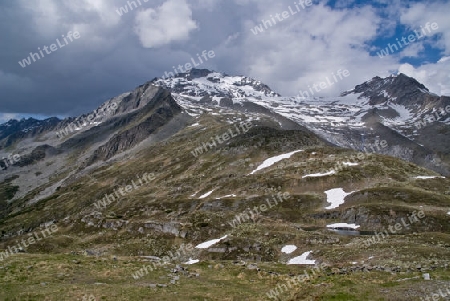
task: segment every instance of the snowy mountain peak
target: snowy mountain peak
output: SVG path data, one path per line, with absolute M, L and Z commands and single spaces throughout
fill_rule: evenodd
M 423 84 L 419 83 L 416 79 L 409 77 L 402 73 L 383 78 L 377 76 L 368 81 L 356 86 L 351 90 L 343 93 L 341 96 L 345 96 L 351 94 L 359 94 L 359 97 L 370 99 L 369 104 L 376 105 L 390 103 L 400 104 L 408 106 L 423 106 L 428 99 L 440 96 L 438 96 L 430 92 Z
M 184 96 L 197 97 L 205 97 L 203 96 L 218 97 L 238 98 L 245 97 L 276 97 L 281 95 L 269 89 L 271 88 L 261 82 L 245 76 L 230 76 L 224 73 L 215 72 L 205 69 L 191 69 L 189 72 L 176 74 L 174 77 L 167 78 L 155 79 L 152 83 L 159 86 L 170 89 L 174 93 Z
M 233 76 L 204 69 L 194 69 L 189 72 L 180 74 L 168 79 L 155 79 L 152 84 L 166 88 L 170 90 L 176 102 L 192 116 L 197 117 L 203 113 L 217 111 L 213 114 L 219 114 L 224 109 L 230 109 L 248 113 L 257 114 L 261 113 L 275 115 L 280 125 L 284 122 L 280 117 L 305 127 L 324 139 L 338 146 L 356 149 L 363 149 L 368 141 L 376 141 L 381 135 L 392 144 L 399 143 L 399 139 L 410 148 L 422 147 L 412 141 L 421 136 L 414 125 L 421 120 L 425 114 L 432 112 L 434 108 L 444 108 L 450 104 L 450 98 L 440 97 L 429 92 L 427 88 L 416 80 L 401 73 L 384 78 L 376 76 L 337 97 L 281 97 L 267 86 L 259 81 L 243 76 Z M 441 118 L 437 124 L 450 124 L 450 119 Z M 410 160 L 410 153 L 401 153 L 402 158 Z M 396 149 L 392 149 L 393 155 Z
M 374 77 L 370 80 L 362 84 L 355 87 L 355 92 L 360 93 L 365 92 L 368 88 L 373 90 L 380 89 L 385 89 L 392 86 L 401 86 L 404 88 L 414 88 L 429 91 L 425 86 L 417 81 L 417 80 L 402 73 L 397 74 L 399 75 L 392 75 L 386 78 L 382 78 L 378 76 Z

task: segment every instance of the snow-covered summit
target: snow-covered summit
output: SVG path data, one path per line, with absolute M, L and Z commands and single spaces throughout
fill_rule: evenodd
M 259 81 L 245 76 L 230 76 L 226 74 L 212 71 L 205 69 L 192 69 L 186 73 L 177 73 L 174 77 L 155 79 L 152 83 L 169 89 L 173 92 L 184 96 L 197 97 L 202 97 L 207 96 L 224 98 L 247 97 L 275 97 L 280 95 L 272 90 L 266 85 Z
M 178 103 L 186 109 L 200 110 L 206 106 L 229 107 L 246 104 L 255 105 L 278 114 L 310 129 L 329 140 L 328 132 L 345 127 L 359 130 L 374 122 L 379 122 L 396 130 L 411 138 L 415 135 L 413 131 L 414 124 L 420 120 L 428 110 L 431 102 L 435 102 L 438 107 L 439 97 L 429 92 L 427 88 L 416 80 L 401 73 L 384 78 L 375 77 L 336 97 L 282 97 L 260 81 L 244 76 L 233 76 L 204 69 L 193 69 L 186 73 L 180 73 L 170 78 L 152 80 L 153 84 L 169 89 Z M 349 144 L 341 143 L 339 136 L 333 135 L 331 142 L 341 146 L 353 147 Z

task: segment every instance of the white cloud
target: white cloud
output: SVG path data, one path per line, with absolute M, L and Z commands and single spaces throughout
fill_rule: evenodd
M 53 38 L 54 35 L 58 35 L 62 29 L 71 29 L 76 25 L 86 24 L 86 20 L 88 19 L 91 31 L 99 25 L 106 26 L 110 26 L 117 25 L 120 20 L 120 16 L 113 10 L 117 7 L 111 1 L 105 0 L 81 0 L 77 1 L 67 0 L 39 0 L 33 1 L 19 0 L 20 5 L 31 12 L 33 21 L 36 26 L 35 30 L 43 36 Z
M 314 96 L 334 96 L 377 75 L 386 76 L 397 70 L 416 77 L 438 95 L 448 93 L 448 60 L 415 67 L 399 63 L 403 57 L 427 58 L 423 46 L 439 47 L 449 58 L 450 24 L 448 20 L 449 3 L 438 0 L 417 2 L 378 0 L 364 4 L 351 0 L 339 0 L 337 9 L 332 9 L 319 0 L 313 0 L 313 4 L 255 36 L 250 30 L 264 20 L 295 7 L 294 0 L 173 0 L 141 1 L 141 5 L 120 17 L 115 9 L 127 5 L 127 0 L 17 0 L 20 6 L 14 14 L 4 16 L 4 24 L 18 24 L 18 28 L 5 25 L 6 39 L 11 49 L 0 77 L 0 88 L 12 95 L 2 102 L 4 112 L 42 112 L 66 113 L 70 110 L 84 112 L 93 103 L 127 90 L 156 76 L 161 76 L 174 65 L 187 62 L 199 52 L 212 49 L 217 56 L 201 66 L 230 74 L 248 75 L 262 81 L 283 95 L 294 95 L 307 90 L 309 85 L 322 81 L 340 69 L 348 69 L 351 75 Z M 399 22 L 408 26 L 408 33 L 429 22 L 439 23 L 439 33 L 431 39 L 422 39 L 399 51 L 383 58 L 369 54 L 376 52 L 373 41 L 379 38 L 395 37 Z M 22 69 L 16 62 L 38 48 L 47 45 L 70 30 L 80 31 L 81 39 L 33 66 Z M 344 8 L 353 2 L 352 8 Z M 87 87 L 79 91 L 79 86 Z
M 21 115 L 20 114 L 12 113 L 0 113 L 0 124 L 4 123 L 10 120 L 10 119 L 14 119 L 19 120 L 21 119 Z
M 155 9 L 150 8 L 137 13 L 135 23 L 135 32 L 138 36 L 142 45 L 146 48 L 153 48 L 165 45 L 170 43 L 173 41 L 179 41 L 188 40 L 190 32 L 198 27 L 196 23 L 192 18 L 192 12 L 186 0 L 168 0 L 159 7 Z
M 442 35 L 436 45 L 442 49 L 445 55 L 450 55 L 450 25 L 448 13 L 450 10 L 450 1 L 439 1 L 432 3 L 419 3 L 411 4 L 410 7 L 403 9 L 400 20 L 403 24 L 408 25 L 412 29 L 420 29 L 421 26 L 425 26 L 427 22 L 433 23 L 433 22 L 437 23 L 439 28 L 435 31 L 432 31 L 431 34 L 439 33 Z
M 413 77 L 426 86 L 430 91 L 439 95 L 443 95 L 450 96 L 450 57 L 445 57 L 441 59 L 441 60 L 434 64 L 435 63 L 426 64 L 416 68 L 409 64 L 403 64 L 399 67 L 399 71 L 409 76 Z
M 439 34 L 437 42 L 433 42 L 432 46 L 441 49 L 444 56 L 437 62 L 424 64 L 416 68 L 409 64 L 403 64 L 399 67 L 399 71 L 415 78 L 429 88 L 431 92 L 441 95 L 450 95 L 450 62 L 449 58 L 450 52 L 450 23 L 448 20 L 448 12 L 450 9 L 450 2 L 446 1 L 438 1 L 431 3 L 415 3 L 402 10 L 400 20 L 404 24 L 408 26 L 412 29 L 420 29 L 421 26 L 424 27 L 426 23 L 437 23 L 439 28 L 435 31 L 433 31 L 429 34 Z
M 110 0 L 80 0 L 76 1 L 68 0 L 38 0 L 34 1 L 18 0 L 24 10 L 30 13 L 31 19 L 34 25 L 32 30 L 47 41 L 49 40 L 53 41 L 69 31 L 78 31 L 82 39 L 85 48 L 102 48 L 113 47 L 112 41 L 117 39 L 117 35 L 113 36 L 106 35 L 105 32 L 119 25 L 121 19 L 115 10 L 120 5 L 114 3 Z
M 421 52 L 424 51 L 424 44 L 420 41 L 408 45 L 403 51 L 401 51 L 399 55 L 403 58 L 404 57 L 418 57 Z
M 63 23 L 61 19 L 61 11 L 59 11 L 57 3 L 53 0 L 37 0 L 32 2 L 24 0 L 19 0 L 19 2 L 23 8 L 31 12 L 32 14 L 32 19 L 35 26 L 33 29 L 41 35 L 48 38 L 50 36 L 55 35 L 56 30 L 60 28 Z
M 284 95 L 297 95 L 300 91 L 306 91 L 309 85 L 324 81 L 339 69 L 348 69 L 350 73 L 349 77 L 342 80 L 328 88 L 319 92 L 313 96 L 335 96 L 371 78 L 376 75 L 385 76 L 389 75 L 388 70 L 396 70 L 399 65 L 393 57 L 388 57 L 381 59 L 369 55 L 367 43 L 377 36 L 377 30 L 383 21 L 372 7 L 368 6 L 351 9 L 334 10 L 322 4 L 317 4 L 305 9 L 267 29 L 262 33 L 255 35 L 250 30 L 260 23 L 262 19 L 267 20 L 270 16 L 288 10 L 288 6 L 294 7 L 292 3 L 275 3 L 267 1 L 262 1 L 252 5 L 253 9 L 257 9 L 257 14 L 244 22 L 244 27 L 237 40 L 223 42 L 218 51 L 218 61 L 224 56 L 232 55 L 241 57 L 233 60 L 241 63 L 241 73 L 257 78 L 268 84 L 271 88 Z M 242 0 L 236 0 L 242 5 L 247 2 Z
M 239 62 L 240 72 L 263 81 L 276 91 L 284 95 L 296 95 L 301 91 L 307 91 L 309 86 L 324 80 L 340 69 L 348 69 L 351 75 L 330 87 L 313 95 L 316 96 L 334 96 L 359 84 L 375 76 L 387 76 L 392 72 L 399 71 L 416 78 L 436 94 L 448 94 L 450 87 L 448 61 L 435 64 L 425 64 L 417 68 L 407 64 L 401 64 L 400 60 L 405 57 L 422 57 L 424 47 L 431 42 L 425 39 L 413 43 L 401 52 L 381 58 L 369 54 L 371 42 L 377 37 L 394 35 L 398 20 L 398 12 L 402 12 L 400 23 L 407 25 L 412 31 L 429 22 L 437 22 L 440 28 L 429 35 L 441 33 L 439 44 L 442 49 L 447 49 L 447 32 L 450 36 L 450 22 L 448 22 L 448 3 L 419 4 L 411 5 L 406 9 L 398 2 L 388 6 L 383 13 L 369 5 L 345 9 L 334 10 L 322 4 L 316 4 L 297 13 L 256 35 L 250 30 L 263 21 L 293 5 L 288 1 L 273 2 L 266 0 L 234 0 L 238 4 L 254 10 L 249 19 L 243 21 L 243 30 L 227 38 L 219 47 L 217 51 L 219 61 L 225 56 L 229 57 L 227 61 Z

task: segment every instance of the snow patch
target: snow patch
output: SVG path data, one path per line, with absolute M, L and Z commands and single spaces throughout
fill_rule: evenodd
M 195 247 L 195 248 L 200 249 L 204 249 L 208 248 L 213 245 L 217 243 L 226 238 L 227 238 L 227 235 L 224 236 L 218 239 L 214 239 L 200 244 Z
M 360 226 L 355 224 L 341 223 L 335 223 L 333 224 L 327 225 L 327 228 L 349 228 L 356 229 L 360 227 Z
M 199 197 L 201 199 L 205 198 L 212 194 L 212 192 L 215 190 L 212 190 L 204 194 Z
M 347 193 L 341 188 L 337 188 L 329 190 L 325 191 L 325 192 L 327 196 L 327 202 L 331 204 L 330 206 L 325 207 L 325 209 L 333 209 L 337 208 L 341 205 L 344 204 L 345 200 L 344 200 L 346 196 L 352 194 L 354 191 Z
M 341 163 L 345 166 L 358 166 L 359 164 L 358 163 L 346 162 Z
M 307 258 L 310 254 L 313 251 L 308 251 L 299 256 L 293 258 L 289 260 L 287 264 L 289 265 L 292 264 L 298 264 L 309 265 L 313 265 L 315 264 L 315 260 L 307 260 Z
M 254 170 L 250 173 L 250 175 L 253 174 L 258 171 L 271 166 L 276 163 L 284 159 L 287 159 L 290 158 L 293 154 L 304 151 L 302 150 L 298 150 L 289 153 L 276 156 L 266 159 L 265 161 Z
M 399 115 L 400 116 L 396 118 L 396 122 L 398 120 L 402 122 L 403 123 L 405 123 L 413 117 L 413 115 L 405 106 L 397 104 L 394 104 L 390 103 L 389 106 L 396 111 Z
M 323 173 L 309 174 L 302 177 L 302 178 L 313 177 L 321 177 L 335 174 L 336 172 L 333 170 L 330 171 L 326 173 Z
M 284 246 L 281 250 L 281 252 L 288 254 L 289 254 L 295 251 L 298 248 L 294 245 L 288 245 Z
M 183 263 L 185 264 L 189 264 L 188 265 L 194 264 L 199 262 L 199 260 L 197 259 L 194 260 L 190 258 L 187 262 Z
M 234 194 L 229 194 L 231 195 L 226 195 L 221 197 L 215 198 L 217 199 L 221 199 L 231 197 L 236 197 L 236 195 Z

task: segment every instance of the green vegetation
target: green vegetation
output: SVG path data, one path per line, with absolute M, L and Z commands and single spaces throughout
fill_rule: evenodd
M 306 174 L 332 170 L 338 162 L 346 162 L 355 151 L 339 149 L 325 144 L 312 134 L 304 130 L 282 131 L 269 127 L 270 123 L 263 118 L 247 133 L 236 137 L 227 145 L 219 146 L 197 157 L 192 156 L 191 151 L 218 133 L 223 133 L 231 126 L 225 118 L 205 115 L 198 120 L 201 126 L 185 128 L 168 140 L 144 149 L 136 155 L 101 167 L 61 185 L 55 193 L 35 203 L 30 203 L 41 191 L 34 191 L 8 205 L 8 201 L 18 192 L 11 179 L 0 184 L 1 231 L 0 252 L 11 246 L 44 223 L 55 220 L 60 230 L 51 237 L 29 247 L 26 251 L 0 261 L 0 300 L 81 300 L 84 295 L 93 295 L 100 300 L 267 300 L 266 293 L 291 277 L 302 273 L 310 267 L 285 264 L 288 260 L 312 250 L 311 258 L 330 266 L 322 274 L 283 293 L 283 300 L 410 300 L 436 290 L 440 283 L 450 280 L 447 261 L 450 255 L 450 226 L 447 213 L 450 207 L 449 179 L 443 178 L 420 180 L 414 177 L 435 174 L 416 165 L 386 156 L 370 154 L 356 166 L 344 167 L 331 176 L 303 178 Z M 194 245 L 224 236 L 229 237 L 214 246 L 214 250 L 197 250 L 191 257 L 201 262 L 188 267 L 188 272 L 171 273 L 177 264 L 187 261 L 189 257 L 179 259 L 135 281 L 131 275 L 148 263 L 141 256 L 166 256 L 188 242 Z M 368 247 L 363 243 L 370 236 L 342 236 L 326 229 L 327 224 L 339 222 L 356 223 L 365 231 L 379 231 L 422 209 L 427 217 L 400 233 L 388 237 Z M 145 173 L 155 173 L 155 179 L 114 201 L 100 212 L 93 205 L 95 201 L 132 181 Z M 256 222 L 247 220 L 234 227 L 229 224 L 237 215 L 263 203 L 279 192 L 290 192 L 291 198 L 260 214 Z M 325 210 L 327 200 L 324 191 L 338 187 L 354 192 L 337 209 Z M 299 149 L 305 150 L 252 175 L 248 175 L 267 158 Z M 294 244 L 299 248 L 291 254 L 280 253 L 285 244 Z M 422 281 L 423 272 L 431 273 L 433 281 Z M 174 284 L 170 284 L 173 275 L 181 276 Z M 330 155 L 335 155 L 334 161 L 323 161 Z M 62 176 L 55 176 L 50 181 L 59 181 Z M 208 198 L 199 197 L 212 190 Z

